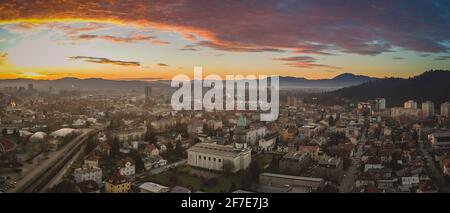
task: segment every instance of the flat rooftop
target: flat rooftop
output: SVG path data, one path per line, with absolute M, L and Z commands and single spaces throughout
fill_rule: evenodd
M 248 151 L 249 150 L 243 151 L 235 148 L 231 146 L 225 145 L 221 145 L 210 143 L 198 143 L 187 150 L 189 151 L 211 154 L 211 155 L 215 155 L 229 157 L 236 157 L 240 155 L 244 152 Z
M 160 192 L 162 190 L 166 190 L 167 192 L 168 188 L 169 187 L 164 186 L 151 182 L 146 182 L 142 184 L 138 187 L 141 189 L 143 189 L 147 191 L 153 192 L 157 193 L 155 192 Z
M 322 182 L 325 180 L 322 178 L 315 178 L 307 177 L 297 176 L 287 175 L 271 173 L 263 173 L 259 175 L 262 176 L 272 177 L 281 178 L 297 180 L 307 181 L 316 182 Z

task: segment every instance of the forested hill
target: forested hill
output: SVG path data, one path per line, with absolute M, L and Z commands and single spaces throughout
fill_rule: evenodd
M 368 82 L 363 84 L 340 89 L 335 91 L 319 94 L 318 99 L 328 103 L 342 103 L 342 99 L 347 99 L 355 101 L 363 101 L 380 97 L 386 98 L 388 106 L 400 106 L 405 100 L 414 100 L 420 103 L 427 100 L 434 102 L 437 108 L 442 102 L 450 101 L 450 71 L 442 70 L 432 70 L 423 73 L 417 76 L 405 79 L 401 78 L 386 78 Z

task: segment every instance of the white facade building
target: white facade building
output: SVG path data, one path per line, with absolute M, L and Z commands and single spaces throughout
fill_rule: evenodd
M 406 117 L 422 117 L 423 112 L 422 111 L 421 109 L 409 108 L 408 108 L 395 107 L 391 108 L 391 117 L 395 118 Z
M 409 109 L 417 109 L 417 102 L 416 102 L 412 100 L 409 100 L 404 103 L 404 108 Z
M 78 168 L 74 170 L 74 178 L 77 184 L 78 183 L 83 182 L 91 180 L 95 181 L 97 184 L 101 184 L 102 182 L 102 171 L 100 168 L 96 167 L 88 166 L 83 166 L 85 167 Z
M 376 101 L 378 110 L 382 110 L 386 109 L 386 99 L 384 98 L 377 98 Z
M 135 165 L 131 160 L 123 159 L 117 163 L 118 168 L 119 166 L 119 171 L 121 175 L 125 176 L 125 177 L 133 179 L 135 174 Z
M 236 149 L 232 146 L 219 145 L 215 144 L 203 143 L 198 143 L 188 149 L 188 165 L 202 168 L 210 170 L 220 171 L 224 171 L 224 164 L 227 162 L 232 164 L 233 168 L 231 172 L 235 172 L 246 169 L 249 167 L 251 160 L 251 149 Z
M 434 116 L 435 112 L 434 103 L 430 102 L 431 101 L 427 101 L 423 103 L 422 102 L 422 106 L 423 116 L 426 117 L 430 117 Z
M 443 116 L 448 117 L 446 118 L 450 117 L 450 103 L 448 102 L 444 102 L 446 103 L 442 103 L 440 107 L 440 115 Z

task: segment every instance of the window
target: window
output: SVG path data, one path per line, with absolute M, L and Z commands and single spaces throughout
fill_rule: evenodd
M 221 159 L 218 159 L 219 162 L 221 162 Z
M 206 160 L 206 156 L 204 156 L 203 159 Z
M 198 158 L 201 159 L 201 156 L 199 154 Z
M 211 161 L 211 157 L 209 157 L 208 160 Z
M 213 161 L 216 162 L 216 158 L 213 158 Z

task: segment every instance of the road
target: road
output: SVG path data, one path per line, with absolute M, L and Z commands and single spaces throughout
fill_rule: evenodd
M 427 162 L 427 165 L 430 171 L 429 172 L 431 176 L 431 177 L 437 185 L 439 189 L 440 192 L 448 193 L 450 192 L 450 188 L 448 183 L 446 181 L 441 170 L 438 168 L 436 166 L 433 160 L 433 158 L 430 154 L 427 149 L 424 148 L 423 143 L 419 143 L 421 144 L 419 146 L 421 151 L 422 151 Z
M 163 166 L 150 170 L 150 174 L 155 175 L 153 174 L 158 174 L 166 171 L 170 169 L 187 163 L 187 159 L 182 159 L 184 160 L 180 160 L 180 161 L 165 165 L 166 166 Z
M 72 153 L 84 143 L 88 137 L 94 130 L 90 129 L 82 129 L 83 133 L 78 136 L 61 149 L 48 154 L 48 159 L 44 160 L 37 165 L 28 172 L 18 177 L 15 181 L 17 182 L 14 188 L 11 189 L 7 192 L 27 192 L 32 191 L 40 186 L 45 185 L 44 180 L 51 181 L 52 177 L 49 178 L 50 175 L 55 174 L 60 170 L 54 171 L 56 165 L 60 165 L 70 158 L 69 154 Z M 48 173 L 52 170 L 52 174 Z
M 59 183 L 60 183 L 72 166 L 74 162 L 78 159 L 81 153 L 83 153 L 85 146 L 85 144 L 84 143 L 81 147 L 70 159 L 59 171 L 49 182 L 42 187 L 39 192 L 41 193 L 45 193 L 46 191 Z
M 187 159 L 185 159 L 169 164 L 156 168 L 153 169 L 149 171 L 142 172 L 139 176 L 142 177 L 158 174 L 159 174 L 168 170 L 175 167 L 186 164 L 187 163 Z
M 358 169 L 359 168 L 361 163 L 360 159 L 364 152 L 363 148 L 366 141 L 366 131 L 364 128 L 360 141 L 361 142 L 357 144 L 356 151 L 353 156 L 352 159 L 352 163 L 345 174 L 343 179 L 340 184 L 339 188 L 339 192 L 342 193 L 348 193 L 352 192 L 354 183 L 356 177 L 359 172 Z

